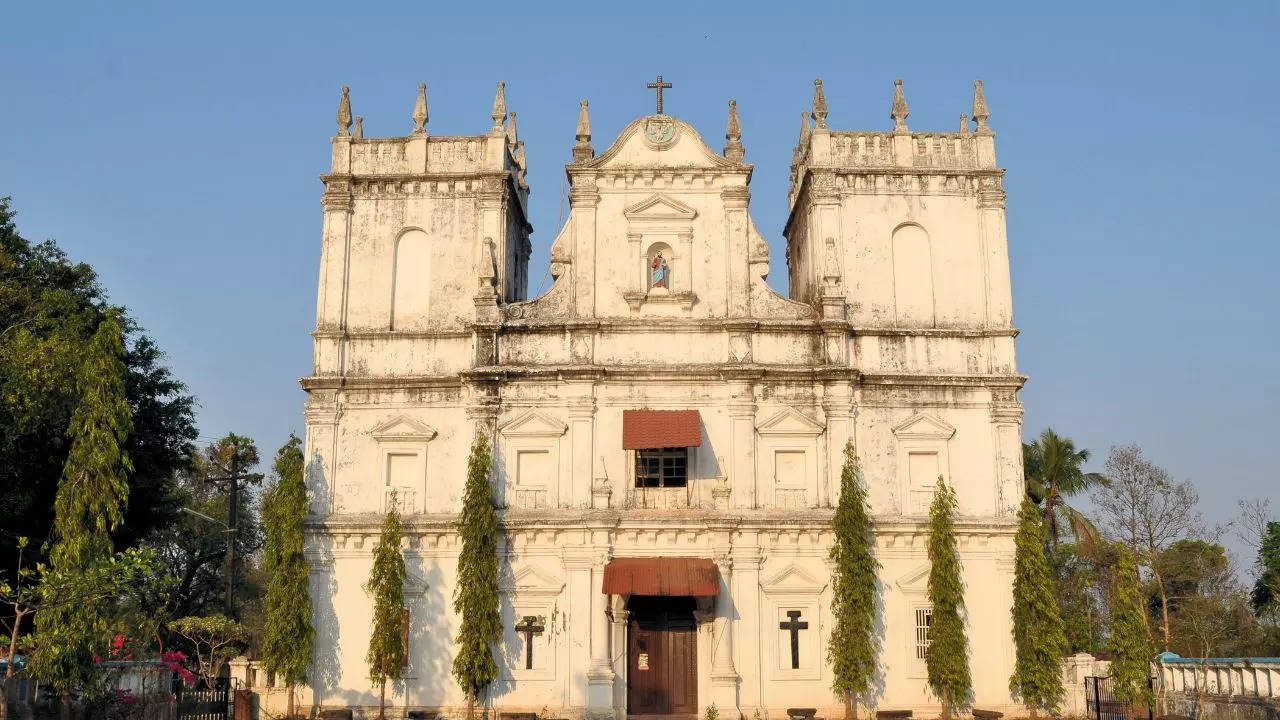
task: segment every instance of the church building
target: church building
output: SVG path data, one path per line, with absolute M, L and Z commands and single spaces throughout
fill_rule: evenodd
M 784 228 L 789 294 L 783 298 L 766 283 L 771 249 L 750 216 L 752 166 L 747 160 L 735 101 L 729 101 L 724 146 L 717 152 L 693 127 L 663 109 L 664 80 L 657 78 L 655 113 L 636 118 L 598 152 L 584 99 L 566 174 L 569 212 L 550 249 L 550 290 L 529 298 L 530 223 L 524 147 L 499 82 L 487 129 L 471 137 L 430 134 L 425 86 L 420 86 L 408 137 L 365 138 L 344 89 L 322 197 L 323 226 L 312 374 L 305 378 L 307 479 L 313 505 L 307 528 L 317 653 L 303 703 L 375 713 L 379 695 L 365 664 L 373 606 L 364 589 L 386 504 L 396 502 L 406 530 L 405 680 L 387 686 L 395 711 L 459 717 L 467 701 L 450 674 L 459 620 L 453 610 L 459 515 L 469 449 L 477 432 L 493 444 L 492 488 L 504 536 L 499 552 L 504 636 L 496 651 L 501 676 L 480 700 L 493 713 L 568 719 L 703 714 L 713 705 L 724 720 L 785 718 L 789 708 L 814 708 L 820 718 L 843 717 L 827 660 L 832 585 L 829 553 L 844 447 L 852 440 L 863 469 L 875 522 L 881 652 L 871 707 L 933 716 L 940 706 L 926 686 L 924 655 L 929 643 L 927 512 L 938 476 L 956 488 L 974 707 L 1017 712 L 1007 685 L 1014 661 L 1010 619 L 1016 511 L 1022 496 L 1021 423 L 1002 180 L 981 83 L 975 82 L 972 113 L 954 133 L 913 131 L 900 81 L 895 88 L 889 130 L 853 131 L 832 128 L 820 80 L 793 153 Z

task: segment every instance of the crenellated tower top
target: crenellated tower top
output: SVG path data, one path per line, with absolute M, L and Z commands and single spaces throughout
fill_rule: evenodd
M 975 81 L 972 118 L 977 124 L 976 131 L 970 132 L 968 116 L 961 114 L 961 126 L 957 132 L 912 131 L 906 124 L 909 110 L 900 79 L 895 81 L 890 117 L 894 124 L 891 129 L 883 131 L 854 131 L 832 130 L 827 125 L 827 104 L 820 79 L 815 81 L 813 108 L 805 113 L 799 138 L 793 154 L 793 164 L 788 195 L 788 207 L 794 206 L 807 174 L 824 169 L 858 168 L 872 171 L 917 174 L 925 171 L 943 173 L 978 171 L 998 172 L 994 147 L 994 134 L 987 124 L 989 115 L 981 81 Z M 809 128 L 809 118 L 816 120 L 815 127 Z

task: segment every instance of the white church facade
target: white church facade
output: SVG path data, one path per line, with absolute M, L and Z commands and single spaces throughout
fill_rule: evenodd
M 527 299 L 530 249 L 525 154 L 500 84 L 487 133 L 459 138 L 430 135 L 422 87 L 409 137 L 365 139 L 344 92 L 322 199 L 324 215 L 313 372 L 303 380 L 311 515 L 307 530 L 318 643 L 306 703 L 377 711 L 365 660 L 373 606 L 364 590 L 385 504 L 396 497 L 406 528 L 408 666 L 387 695 L 398 709 L 456 715 L 466 703 L 450 672 L 459 620 L 452 608 L 461 499 L 469 447 L 477 431 L 493 441 L 493 493 L 503 528 L 501 677 L 481 700 L 495 712 L 566 718 L 701 714 L 714 703 L 722 718 L 780 718 L 791 708 L 814 708 L 822 718 L 843 716 L 827 661 L 831 575 L 828 555 L 844 445 L 854 441 L 874 512 L 882 648 L 873 707 L 933 715 L 939 706 L 926 687 L 923 654 L 928 642 L 926 523 L 932 488 L 939 474 L 957 489 L 974 707 L 1011 711 L 1011 598 L 1016 507 L 1022 496 L 1021 429 L 1002 180 L 979 83 L 972 116 L 956 133 L 911 131 L 899 85 L 888 132 L 831 129 L 820 82 L 794 152 L 786 228 L 789 299 L 765 283 L 770 249 L 749 215 L 751 175 L 732 101 L 723 151 L 714 151 L 691 126 L 662 111 L 660 77 L 658 113 L 633 121 L 597 154 L 584 100 L 567 173 L 569 213 L 550 250 L 551 289 Z

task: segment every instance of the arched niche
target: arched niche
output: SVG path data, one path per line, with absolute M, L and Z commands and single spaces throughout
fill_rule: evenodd
M 427 328 L 430 296 L 430 273 L 431 257 L 429 236 L 422 230 L 417 228 L 408 228 L 396 238 L 393 269 L 390 329 L 395 330 L 421 330 Z
M 654 242 L 647 249 L 644 256 L 644 276 L 646 280 L 645 289 L 650 294 L 669 294 L 674 289 L 674 275 L 676 271 L 677 257 L 671 246 L 665 242 Z
M 935 324 L 934 305 L 934 287 L 931 254 L 930 238 L 924 228 L 914 223 L 904 223 L 893 230 L 892 241 L 895 310 L 897 323 L 902 326 L 919 327 L 931 327 Z

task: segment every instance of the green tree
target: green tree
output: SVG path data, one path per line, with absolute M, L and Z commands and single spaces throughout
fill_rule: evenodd
M 19 234 L 8 198 L 0 198 L 0 459 L 0 557 L 17 557 L 17 537 L 47 538 L 52 535 L 56 491 L 74 439 L 67 432 L 80 397 L 77 381 L 83 355 L 108 312 L 115 313 L 126 336 L 124 362 L 124 393 L 133 416 L 133 429 L 124 442 L 124 450 L 135 468 L 128 475 L 129 503 L 113 537 L 118 548 L 132 546 L 143 536 L 174 521 L 176 508 L 170 496 L 174 474 L 188 462 L 196 434 L 193 399 L 163 364 L 164 354 L 127 314 L 112 308 L 91 266 L 69 259 L 52 240 L 33 244 Z M 29 549 L 31 562 L 47 561 L 46 546 Z M 15 581 L 11 565 L 2 572 L 12 585 Z
M 267 578 L 265 626 L 261 650 L 263 666 L 289 687 L 287 717 L 294 717 L 295 686 L 306 680 L 306 671 L 312 657 L 314 646 L 314 629 L 312 623 L 312 607 L 309 594 L 309 566 L 303 550 L 304 528 L 307 512 L 307 498 L 303 473 L 304 459 L 301 441 L 291 434 L 288 440 L 278 451 L 274 465 L 276 481 L 267 491 L 263 504 L 266 538 L 263 556 L 263 570 Z
M 386 696 L 386 684 L 388 680 L 399 681 L 402 677 L 407 660 L 403 638 L 405 606 L 404 591 L 406 572 L 402 549 L 403 532 L 394 492 L 389 499 L 378 543 L 374 550 L 372 571 L 364 589 L 374 600 L 373 626 L 366 658 L 372 680 L 379 684 L 379 718 L 385 720 Z
M 1067 498 L 1094 487 L 1108 483 L 1106 477 L 1097 473 L 1086 473 L 1081 469 L 1091 456 L 1087 449 L 1076 449 L 1072 439 L 1056 434 L 1052 429 L 1045 429 L 1036 441 L 1023 445 L 1024 469 L 1028 495 L 1040 505 L 1051 548 L 1056 551 L 1060 539 L 1062 525 L 1069 527 L 1077 543 L 1089 548 L 1097 541 L 1098 532 L 1088 517 L 1068 504 Z
M 1023 501 L 1019 514 L 1019 528 L 1015 539 L 1016 547 L 1012 613 L 1014 642 L 1016 653 L 1015 668 L 1009 682 L 1011 691 L 1027 705 L 1034 719 L 1037 709 L 1054 710 L 1062 696 L 1061 663 L 1068 646 L 1054 591 L 1054 580 L 1046 554 L 1045 539 L 1040 512 L 1028 497 Z
M 1280 614 L 1280 522 L 1268 522 L 1259 551 L 1258 560 L 1259 575 L 1253 587 L 1251 598 L 1252 607 L 1259 616 Z
M 926 662 L 928 685 L 943 704 L 943 717 L 949 718 L 953 709 L 965 703 L 972 690 L 967 639 L 961 614 L 964 609 L 963 586 L 955 529 L 957 503 L 954 491 L 939 476 L 930 510 L 928 554 L 931 565 L 928 580 L 928 595 L 932 608 Z
M 1128 548 L 1118 548 L 1117 562 L 1113 575 L 1113 585 L 1110 603 L 1110 634 L 1107 648 L 1111 657 L 1111 670 L 1114 677 L 1114 693 L 1117 700 L 1134 705 L 1144 705 L 1150 702 L 1151 694 L 1148 686 L 1149 666 L 1152 654 L 1147 625 L 1144 598 L 1140 587 L 1136 563 Z
M 1054 591 L 1068 644 L 1068 653 L 1082 652 L 1097 653 L 1102 650 L 1105 613 L 1100 606 L 1100 588 L 1105 587 L 1101 580 L 1097 552 L 1086 555 L 1080 553 L 1077 544 L 1065 543 L 1049 556 L 1054 578 Z
M 213 678 L 221 674 L 224 665 L 242 649 L 248 638 L 246 630 L 240 623 L 223 615 L 215 615 L 181 618 L 170 623 L 168 628 L 188 642 L 196 657 L 198 669 L 206 678 Z
M 124 445 L 132 426 L 132 414 L 124 394 L 123 333 L 118 312 L 109 309 L 86 350 L 76 377 L 79 400 L 66 433 L 73 439 L 55 499 L 55 524 L 50 556 L 54 570 L 72 578 L 112 559 L 113 545 L 110 534 L 122 521 L 129 491 L 127 475 L 132 468 Z M 73 686 L 90 684 L 94 651 L 104 646 L 110 631 L 106 605 L 99 603 L 64 604 L 55 597 L 45 597 L 51 609 L 36 615 L 37 649 L 30 669 L 66 697 Z
M 835 540 L 829 554 L 834 565 L 832 606 L 833 626 L 829 640 L 828 657 L 833 673 L 833 691 L 845 698 L 847 718 L 856 718 L 855 696 L 870 690 L 880 649 L 880 642 L 875 630 L 877 572 L 880 566 L 873 552 L 873 530 L 865 486 L 852 440 L 845 445 L 839 503 L 831 524 Z
M 225 613 L 227 529 L 230 500 L 224 470 L 229 457 L 256 458 L 253 440 L 230 432 L 194 455 L 188 465 L 175 475 L 169 501 L 174 506 L 198 513 L 179 512 L 171 523 L 150 532 L 143 544 L 156 549 L 175 578 L 174 586 L 164 593 L 145 598 L 150 607 L 171 617 L 181 617 Z M 233 588 L 240 620 L 250 632 L 250 652 L 254 652 L 264 621 L 263 603 L 265 580 L 261 567 L 265 535 L 260 517 L 264 495 L 238 491 L 234 539 L 236 563 Z
M 497 550 L 499 527 L 490 485 L 491 459 L 489 443 L 484 433 L 478 432 L 471 447 L 459 529 L 462 545 L 458 559 L 457 582 L 454 593 L 454 610 L 461 619 L 461 628 L 457 640 L 458 650 L 452 670 L 455 679 L 467 695 L 469 720 L 474 717 L 474 708 L 477 697 L 498 675 L 498 668 L 493 653 L 493 644 L 499 641 L 502 633 L 498 579 L 499 564 Z
M 33 638 L 20 635 L 25 620 L 42 612 L 52 613 L 66 607 L 110 604 L 128 594 L 129 590 L 163 577 L 163 564 L 153 552 L 132 548 L 105 560 L 92 563 L 85 569 L 73 571 L 59 571 L 40 562 L 30 566 L 24 563 L 23 554 L 28 544 L 28 538 L 18 538 L 19 552 L 15 585 L 0 580 L 0 604 L 9 606 L 11 616 L 4 621 L 8 633 L 7 656 L 12 657 L 30 650 Z M 6 677 L 10 677 L 17 671 L 14 662 L 6 665 Z

